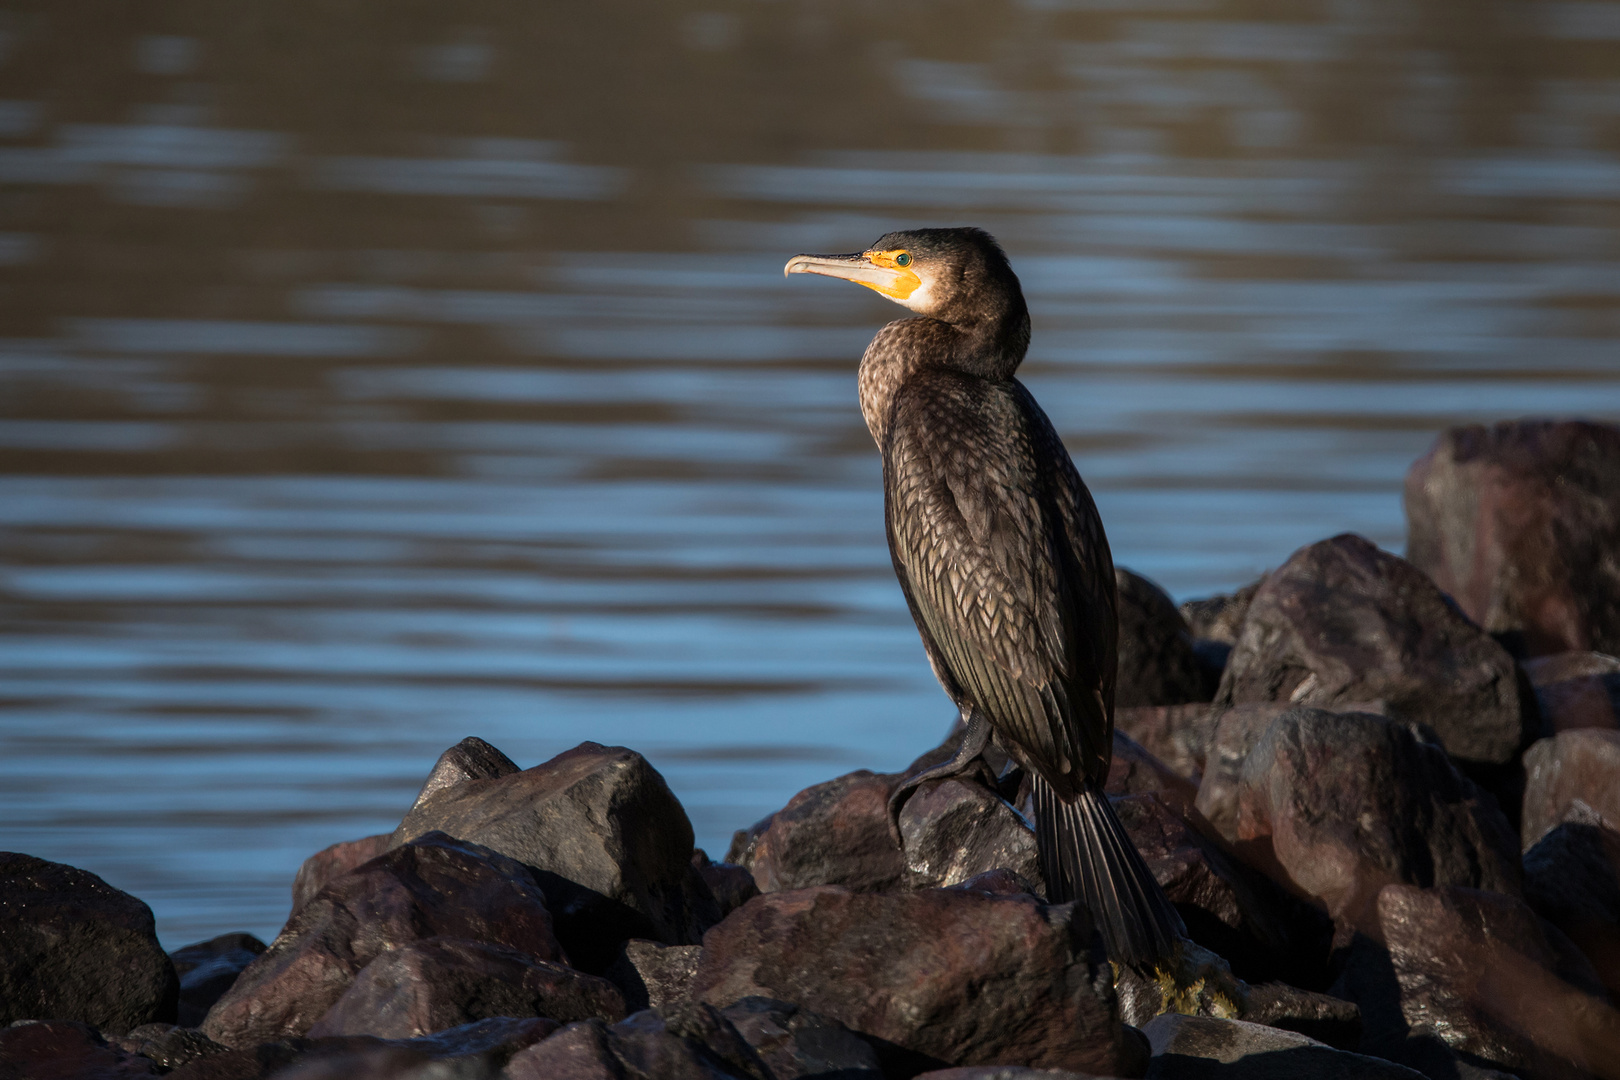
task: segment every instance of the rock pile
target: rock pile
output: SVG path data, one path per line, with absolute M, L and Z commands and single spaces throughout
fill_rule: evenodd
M 849 1080 L 1134 1077 L 1620 1078 L 1620 733 L 1614 635 L 1620 435 L 1592 426 L 1528 424 L 1448 433 L 1408 479 L 1412 563 L 1350 535 L 1314 543 L 1240 593 L 1176 607 L 1153 583 L 1122 570 L 1121 705 L 1108 787 L 1119 815 L 1185 922 L 1191 939 L 1165 977 L 1110 965 L 1084 906 L 1047 904 L 1028 816 L 1029 780 L 992 751 L 982 771 L 919 786 L 900 810 L 901 848 L 891 842 L 884 807 L 904 773 L 854 772 L 811 787 L 736 837 L 723 863 L 695 850 L 688 817 L 657 771 L 635 751 L 587 743 L 527 770 L 475 737 L 446 750 L 394 832 L 332 845 L 298 871 L 288 922 L 269 945 L 239 933 L 163 955 L 146 906 L 82 871 L 22 855 L 0 855 L 0 1026 L 0 1077 L 342 1078 Z M 948 757 L 958 732 L 912 768 Z

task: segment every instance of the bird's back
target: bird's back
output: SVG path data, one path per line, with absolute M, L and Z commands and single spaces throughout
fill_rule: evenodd
M 937 369 L 914 372 L 894 393 L 883 444 L 887 527 L 895 567 L 932 660 L 953 696 L 964 695 L 984 710 L 1004 747 L 1025 766 L 1039 772 L 1066 798 L 1077 791 L 1081 780 L 1105 777 L 1111 749 L 1116 640 L 1115 589 L 1110 552 L 1093 502 L 1048 418 L 1021 383 Z

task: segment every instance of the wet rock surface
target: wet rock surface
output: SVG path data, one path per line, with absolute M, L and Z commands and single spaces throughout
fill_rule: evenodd
M 180 981 L 178 1011 L 178 1024 L 188 1027 L 199 1026 L 210 1008 L 228 991 L 242 971 L 268 948 L 254 935 L 243 933 L 230 933 L 177 949 L 170 957 Z
M 1171 705 L 1210 700 L 1215 689 L 1198 657 L 1187 624 L 1171 598 L 1155 583 L 1124 568 L 1115 568 L 1118 603 L 1119 639 L 1116 703 L 1118 707 Z
M 1565 819 L 1589 820 L 1620 832 L 1620 758 L 1620 731 L 1591 729 L 1564 731 L 1555 737 L 1537 742 L 1524 754 L 1525 778 L 1521 833 L 1525 847 L 1529 847 Z
M 530 866 L 545 892 L 561 938 L 575 963 L 589 970 L 602 971 L 614 960 L 618 943 L 631 937 L 651 938 L 671 944 L 695 944 L 720 915 L 714 897 L 691 861 L 693 836 L 689 819 L 663 779 L 640 754 L 624 748 L 585 743 L 533 768 L 487 778 L 467 778 L 424 792 L 395 832 L 396 845 L 434 830 L 483 846 Z
M 1347 534 L 1300 549 L 1255 592 L 1216 699 L 1221 705 L 1275 701 L 1325 707 L 1378 699 L 1403 718 L 1431 727 L 1450 754 L 1465 762 L 1494 767 L 1511 763 L 1538 730 L 1532 694 L 1509 653 L 1459 612 L 1421 570 L 1359 537 Z
M 1450 429 L 1410 468 L 1405 485 L 1408 556 L 1486 630 L 1512 639 L 1527 656 L 1585 649 L 1620 655 L 1620 428 L 1580 421 L 1527 420 Z
M 626 1008 L 620 990 L 607 980 L 489 943 L 449 938 L 432 938 L 401 945 L 374 958 L 308 1032 L 309 1036 L 372 1035 L 384 1038 L 407 1039 L 482 1020 L 498 1018 L 546 1018 L 562 1022 L 598 1017 L 612 1022 L 625 1016 Z
M 209 1037 L 234 1049 L 305 1032 L 342 996 L 360 970 L 383 952 L 428 937 L 461 938 L 503 946 L 538 960 L 562 960 L 543 893 L 528 868 L 498 853 L 439 833 L 419 837 L 336 879 L 292 917 L 270 947 L 247 968 L 207 1016 L 202 1028 Z
M 1299 894 L 1316 900 L 1344 927 L 1364 929 L 1379 922 L 1373 907 L 1385 884 L 1462 885 L 1518 895 L 1521 877 L 1516 839 L 1493 798 L 1460 774 L 1440 747 L 1419 741 L 1406 726 L 1372 715 L 1297 708 L 1275 719 L 1245 761 L 1236 800 L 1236 843 L 1251 863 L 1268 867 Z
M 932 889 L 900 894 L 859 893 L 834 886 L 762 895 L 708 934 L 693 993 L 696 999 L 724 1007 L 752 995 L 790 1001 L 837 1020 L 879 1043 L 885 1071 L 972 1064 L 1019 1064 L 1070 1068 L 1105 1075 L 1114 1072 L 1123 1055 L 1123 1037 L 1109 974 L 1085 912 L 1073 905 L 1047 906 L 1029 896 L 999 896 L 963 889 Z
M 108 1033 L 121 1034 L 146 1023 L 175 1021 L 179 986 L 173 965 L 158 943 L 152 913 L 147 905 L 86 871 L 19 853 L 0 852 L 0 1026 L 24 1019 L 76 1020 Z
M 1557 977 L 1558 962 L 1532 910 L 1521 900 L 1499 893 L 1463 888 L 1423 888 L 1391 884 L 1378 896 L 1379 942 L 1360 937 L 1352 946 L 1334 991 L 1361 1004 L 1366 1028 L 1362 1050 L 1406 1062 L 1428 1072 L 1446 1058 L 1538 1076 L 1575 1077 L 1603 1059 L 1591 1055 L 1620 1049 L 1620 1017 L 1606 1004 Z

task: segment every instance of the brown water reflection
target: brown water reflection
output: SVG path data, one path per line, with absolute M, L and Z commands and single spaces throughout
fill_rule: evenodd
M 391 826 L 439 749 L 476 732 L 527 765 L 587 737 L 640 747 L 668 774 L 709 850 L 802 785 L 857 765 L 898 768 L 950 720 L 914 638 L 882 544 L 877 464 L 854 403 L 854 357 L 893 308 L 853 290 L 780 278 L 787 253 L 855 247 L 896 226 L 975 222 L 1003 238 L 1025 283 L 1037 329 L 1027 374 L 1094 485 L 1119 558 L 1185 597 L 1241 583 L 1307 541 L 1348 528 L 1400 547 L 1400 476 L 1441 425 L 1533 413 L 1620 416 L 1620 2 L 1158 0 L 886 5 L 777 0 L 706 5 L 54 3 L 0 6 L 0 707 L 0 845 L 84 865 L 151 901 L 170 945 L 229 929 L 274 930 L 296 862 L 317 846 Z

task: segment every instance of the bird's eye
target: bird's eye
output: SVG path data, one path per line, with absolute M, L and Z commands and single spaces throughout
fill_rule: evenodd
M 902 268 L 907 266 L 911 263 L 912 259 L 911 255 L 907 252 L 902 251 L 895 256 L 894 261 L 895 265 Z

